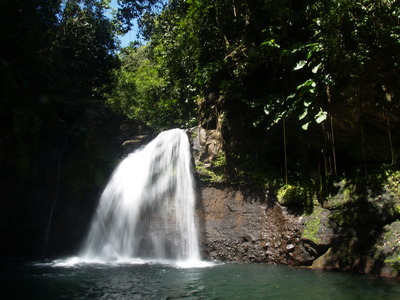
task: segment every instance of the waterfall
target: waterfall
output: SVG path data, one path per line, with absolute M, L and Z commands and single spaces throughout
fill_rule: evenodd
M 192 261 L 200 260 L 195 214 L 195 196 L 194 181 L 192 172 L 190 148 L 188 138 L 185 132 L 179 129 L 172 129 L 161 133 L 147 145 L 132 153 L 125 158 L 115 170 L 104 190 L 101 197 L 80 256 L 83 260 L 104 262 L 136 258 L 161 260 Z

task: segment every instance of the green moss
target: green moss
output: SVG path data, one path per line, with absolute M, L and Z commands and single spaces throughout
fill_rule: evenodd
M 347 219 L 347 215 L 342 214 L 341 210 L 336 212 L 334 212 L 330 215 L 330 219 L 334 221 L 337 224 L 342 227 L 348 224 L 349 220 Z
M 190 131 L 190 136 L 192 140 L 197 138 L 198 137 L 198 133 L 197 132 L 193 130 L 194 131 Z
M 384 263 L 390 266 L 397 271 L 400 271 L 400 256 L 398 256 L 398 257 L 390 259 L 388 259 L 384 260 Z
M 395 206 L 394 209 L 395 214 L 398 216 L 400 216 L 400 204 L 399 206 Z
M 354 195 L 356 188 L 354 184 L 351 184 L 346 181 L 346 179 L 342 179 L 342 180 L 336 183 L 333 184 L 334 188 L 328 196 L 324 200 L 324 206 L 331 209 L 337 209 L 341 207 L 345 204 L 353 200 L 354 199 Z
M 343 202 L 347 202 L 353 200 L 355 200 L 354 199 L 356 192 L 356 186 L 353 184 L 348 184 L 344 186 L 343 191 Z
M 395 171 L 382 167 L 382 169 L 368 175 L 355 174 L 353 178 L 347 177 L 335 185 L 338 190 L 336 194 L 329 196 L 324 204 L 324 207 L 334 210 L 330 218 L 336 222 L 340 226 L 350 227 L 355 226 L 374 226 L 374 224 L 387 224 L 400 219 L 400 171 Z
M 227 163 L 226 162 L 226 157 L 225 152 L 221 151 L 220 150 L 214 162 L 214 167 L 225 167 Z
M 196 170 L 200 176 L 203 181 L 211 182 L 213 183 L 222 182 L 225 178 L 225 174 L 226 160 L 225 153 L 221 150 L 211 164 L 206 165 L 206 164 L 200 161 L 196 164 Z
M 397 221 L 392 223 L 385 226 L 383 233 L 378 240 L 374 249 L 372 257 L 374 259 L 383 261 L 384 264 L 389 266 L 398 271 L 400 271 L 400 222 Z
M 200 177 L 203 181 L 212 182 L 222 182 L 224 178 L 225 177 L 221 174 L 219 174 L 202 162 L 198 162 L 196 166 L 196 170 L 200 176 Z
M 396 171 L 398 172 L 394 172 L 388 175 L 387 182 L 387 188 L 390 193 L 398 200 L 400 199 L 400 171 Z
M 317 206 L 310 215 L 303 216 L 306 220 L 304 225 L 306 225 L 302 234 L 302 238 L 305 239 L 309 240 L 317 244 L 320 242 L 320 237 L 319 237 L 322 225 L 321 219 L 323 210 L 322 208 Z
M 319 232 L 319 228 L 321 223 L 319 218 L 312 218 L 305 223 L 305 228 L 302 235 L 302 238 L 305 239 L 309 240 L 317 244 L 320 240 L 317 236 Z
M 308 202 L 309 197 L 307 192 L 303 187 L 286 184 L 280 188 L 277 193 L 277 198 L 279 203 L 283 205 L 298 204 L 303 204 L 307 202 Z

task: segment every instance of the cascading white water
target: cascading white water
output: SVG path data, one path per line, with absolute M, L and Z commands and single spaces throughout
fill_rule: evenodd
M 195 194 L 189 142 L 186 133 L 179 129 L 173 129 L 161 133 L 146 146 L 132 153 L 121 162 L 114 172 L 101 197 L 85 243 L 80 256 L 82 260 L 93 261 L 108 261 L 138 258 L 162 260 L 195 261 L 200 260 L 195 214 Z

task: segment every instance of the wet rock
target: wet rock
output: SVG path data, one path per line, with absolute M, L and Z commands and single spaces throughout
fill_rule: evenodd
M 239 190 L 232 187 L 228 188 L 209 187 L 201 187 L 201 205 L 198 209 L 198 213 L 202 222 L 202 248 L 206 258 L 226 261 L 249 262 L 268 262 L 286 264 L 303 264 L 302 257 L 297 258 L 296 246 L 300 241 L 298 234 L 302 225 L 295 216 L 288 213 L 285 208 L 272 201 L 268 201 L 263 193 L 254 193 L 249 197 L 252 192 L 248 190 Z M 292 252 L 295 256 L 287 256 L 288 252 Z M 310 257 L 306 257 L 307 263 Z M 251 202 L 246 200 L 252 198 Z
M 197 126 L 186 130 L 188 134 L 191 142 L 192 152 L 195 164 L 196 166 L 200 161 L 204 164 L 210 164 L 219 153 L 222 150 L 221 135 L 219 131 L 215 129 L 205 129 L 201 127 Z
M 340 266 L 337 255 L 335 255 L 333 250 L 331 249 L 333 248 L 329 248 L 327 252 L 316 259 L 312 264 L 312 268 L 319 269 L 338 269 L 341 267 Z
M 290 251 L 293 251 L 295 247 L 293 244 L 290 244 L 286 246 L 286 249 Z
M 272 200 L 265 197 L 265 193 L 256 193 L 250 190 L 228 187 L 224 188 L 220 187 L 207 186 L 200 189 L 200 204 L 198 208 L 198 213 L 201 221 L 203 254 L 206 258 L 226 261 L 249 262 L 262 262 L 297 265 L 311 265 L 316 258 L 324 254 L 332 244 L 335 228 L 329 218 L 329 211 L 321 208 L 315 210 L 313 214 L 303 216 L 294 214 L 285 207 Z

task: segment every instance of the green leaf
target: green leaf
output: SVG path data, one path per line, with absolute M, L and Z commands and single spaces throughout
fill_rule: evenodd
M 314 74 L 318 72 L 319 69 L 322 65 L 322 63 L 319 64 L 312 69 L 312 71 Z
M 271 114 L 270 113 L 270 106 L 269 105 L 265 105 L 264 109 L 264 113 L 267 115 Z
M 304 130 L 308 130 L 308 127 L 311 122 L 312 121 L 308 122 L 303 125 L 302 126 L 303 131 Z
M 318 124 L 326 120 L 327 118 L 327 112 L 325 111 L 320 110 L 320 111 L 315 117 L 315 119 Z
M 315 81 L 311 79 L 309 79 L 307 80 L 301 84 L 296 87 L 297 90 L 299 90 L 306 87 L 315 87 L 316 85 Z
M 302 69 L 307 63 L 307 61 L 306 60 L 302 60 L 300 61 L 299 61 L 293 69 L 294 71 L 297 70 Z
M 301 120 L 305 118 L 308 112 L 308 108 L 305 108 L 305 109 L 301 115 L 299 116 L 299 120 Z
M 291 100 L 289 99 L 295 98 L 296 94 L 297 93 L 293 93 L 291 94 L 288 96 L 287 96 L 286 100 Z
M 271 39 L 271 40 L 263 42 L 263 43 L 260 44 L 264 46 L 269 46 L 277 48 L 281 48 L 280 47 L 276 42 L 275 44 L 275 39 Z

